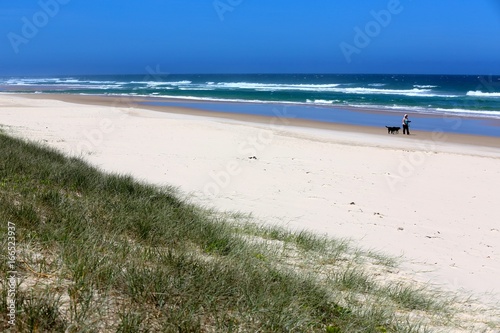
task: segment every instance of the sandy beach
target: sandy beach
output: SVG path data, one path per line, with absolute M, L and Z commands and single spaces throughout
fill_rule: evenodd
M 6 133 L 39 142 L 84 159 L 106 171 L 130 174 L 139 179 L 155 184 L 175 186 L 195 203 L 225 211 L 236 211 L 253 216 L 257 222 L 283 225 L 295 230 L 304 229 L 335 237 L 352 239 L 359 246 L 406 258 L 402 268 L 421 281 L 427 281 L 449 290 L 466 290 L 486 301 L 500 302 L 500 232 L 498 196 L 500 185 L 500 139 L 435 132 L 415 132 L 412 136 L 389 135 L 385 129 L 318 123 L 288 119 L 280 111 L 272 118 L 138 105 L 137 101 L 88 96 L 62 96 L 1 94 L 0 99 L 0 126 Z

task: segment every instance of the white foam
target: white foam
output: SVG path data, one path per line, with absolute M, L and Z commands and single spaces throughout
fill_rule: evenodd
M 290 91 L 305 91 L 328 92 L 351 94 L 373 94 L 396 95 L 403 95 L 413 97 L 444 97 L 451 98 L 460 97 L 457 95 L 446 95 L 434 93 L 429 89 L 420 89 L 416 88 L 410 89 L 392 89 L 370 88 L 357 87 L 353 88 L 349 87 L 340 87 L 340 84 L 268 84 L 260 83 L 238 82 L 221 82 L 214 85 L 219 88 L 230 89 L 250 89 L 258 91 L 281 91 L 285 90 Z M 384 85 L 375 83 L 373 86 L 379 86 Z
M 500 111 L 493 111 L 479 110 L 459 109 L 450 109 L 436 108 L 435 110 L 441 113 L 458 113 L 473 116 L 479 116 L 491 118 L 499 118 L 500 120 Z
M 444 97 L 451 98 L 460 97 L 457 95 L 446 95 L 431 93 L 432 90 L 426 89 L 419 89 L 415 88 L 411 89 L 387 89 L 367 88 L 363 88 L 360 87 L 356 88 L 346 88 L 338 89 L 338 92 L 343 92 L 349 94 L 372 94 L 395 95 L 401 95 L 413 97 Z
M 216 90 L 215 88 L 211 87 L 195 86 L 197 87 L 179 87 L 179 90 L 188 91 L 193 91 L 191 90 L 200 91 L 211 91 Z
M 468 91 L 467 94 L 467 96 L 484 97 L 492 98 L 496 98 L 500 97 L 500 92 L 488 92 L 490 93 L 479 91 Z
M 175 81 L 169 82 L 165 82 L 165 84 L 174 85 L 188 85 L 192 83 L 192 81 L 186 80 L 183 80 L 179 81 Z
M 424 88 L 422 89 L 429 88 L 435 88 L 438 86 L 432 85 L 413 85 L 414 88 Z
M 192 81 L 184 80 L 182 81 L 131 81 L 132 84 L 144 84 L 149 86 L 150 87 L 162 86 L 164 85 L 171 86 L 188 85 L 192 83 Z
M 155 95 L 155 97 L 159 97 L 167 99 L 180 100 L 186 100 L 196 102 L 196 101 L 219 102 L 235 103 L 252 104 L 272 104 L 295 105 L 306 105 L 307 103 L 296 102 L 282 101 L 272 101 L 272 102 L 264 100 L 255 100 L 239 99 L 219 98 L 207 97 L 187 96 L 165 95 Z M 146 97 L 150 95 L 148 95 L 142 95 Z
M 318 99 L 312 100 L 308 99 L 307 98 L 306 103 L 312 104 L 323 105 L 332 105 L 336 103 L 341 103 L 341 101 L 339 100 L 328 100 Z
M 334 91 L 333 89 L 339 86 L 339 84 L 272 84 L 260 83 L 238 82 L 220 82 L 215 85 L 219 88 L 242 89 L 251 89 L 261 91 L 293 90 L 304 91 Z
M 4 82 L 4 83 L 8 85 L 23 86 L 29 86 L 38 84 L 53 83 L 57 83 L 57 79 L 46 78 L 36 79 L 24 78 L 20 78 L 22 79 L 9 79 Z
M 57 78 L 22 78 L 18 79 L 7 79 L 1 83 L 13 86 L 57 86 L 63 88 L 67 88 L 74 89 L 78 88 L 85 89 L 104 89 L 117 88 L 127 83 L 126 82 L 106 81 L 81 80 L 70 78 L 63 78 L 65 79 Z

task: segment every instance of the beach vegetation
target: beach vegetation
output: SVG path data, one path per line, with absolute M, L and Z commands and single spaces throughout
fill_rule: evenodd
M 175 188 L 144 184 L 129 176 L 105 173 L 77 158 L 67 157 L 54 150 L 0 133 L 0 223 L 15 225 L 16 258 L 15 326 L 6 315 L 0 316 L 0 330 L 23 332 L 329 332 L 429 332 L 439 330 L 487 331 L 498 324 L 496 312 L 483 319 L 464 317 L 464 311 L 486 313 L 484 308 L 466 306 L 470 300 L 458 298 L 411 279 L 403 278 L 395 272 L 399 259 L 361 250 L 347 240 L 255 223 L 251 216 L 234 213 L 222 213 L 194 204 Z M 0 285 L 0 313 L 8 314 L 7 259 L 0 262 L 4 277 Z M 7 226 L 0 229 L 1 247 L 7 249 Z

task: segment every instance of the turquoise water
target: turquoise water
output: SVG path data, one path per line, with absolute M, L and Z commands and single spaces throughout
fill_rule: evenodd
M 424 129 L 436 128 L 436 116 L 441 117 L 443 121 L 438 125 L 453 130 L 445 119 L 456 117 L 463 119 L 465 124 L 474 123 L 474 133 L 480 134 L 486 132 L 490 135 L 498 136 L 496 125 L 500 119 L 500 76 L 405 75 L 340 75 L 326 74 L 322 75 L 302 74 L 272 75 L 268 74 L 256 75 L 170 75 L 163 73 L 155 73 L 151 69 L 151 74 L 143 75 L 76 76 L 52 77 L 10 77 L 0 78 L 0 90 L 13 92 L 80 94 L 143 96 L 170 98 L 185 100 L 184 107 L 196 102 L 196 107 L 208 110 L 215 107 L 225 109 L 228 102 L 232 102 L 230 107 L 232 112 L 272 115 L 269 110 L 285 105 L 298 117 L 323 121 L 340 122 L 365 125 L 399 124 L 402 112 L 422 116 L 420 126 Z M 394 117 L 388 116 L 386 112 L 376 115 L 351 111 L 357 109 L 362 110 L 367 108 L 371 110 L 389 111 L 395 113 Z M 462 124 L 459 131 L 471 133 L 467 126 Z

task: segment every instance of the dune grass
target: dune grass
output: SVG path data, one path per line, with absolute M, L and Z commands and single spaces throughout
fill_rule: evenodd
M 18 280 L 16 288 L 16 326 L 9 325 L 7 316 L 7 284 L 4 277 L 1 284 L 0 329 L 21 332 L 360 332 L 431 332 L 436 327 L 465 327 L 454 304 L 457 300 L 441 294 L 435 290 L 390 276 L 390 272 L 397 264 L 394 258 L 352 248 L 347 241 L 331 239 L 305 232 L 293 232 L 277 227 L 264 227 L 239 216 L 229 216 L 199 207 L 186 201 L 175 189 L 139 183 L 129 176 L 106 174 L 76 158 L 68 158 L 53 150 L 0 134 L 0 224 L 15 224 Z M 0 233 L 2 250 L 7 248 L 7 228 L 2 226 Z M 497 323 L 487 320 L 476 323 L 485 332 Z M 10 271 L 3 251 L 2 272 Z

